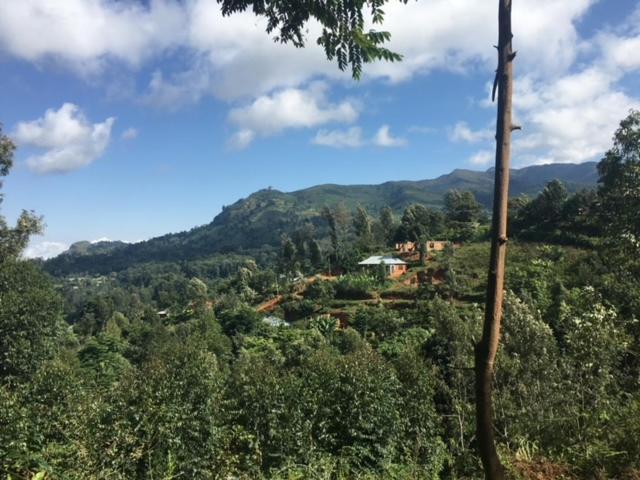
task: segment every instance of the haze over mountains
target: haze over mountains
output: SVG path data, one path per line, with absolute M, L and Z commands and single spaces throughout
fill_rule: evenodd
M 417 181 L 392 181 L 377 185 L 320 185 L 288 193 L 272 189 L 261 190 L 228 206 L 209 223 L 183 232 L 171 233 L 134 244 L 119 242 L 77 242 L 62 254 L 46 262 L 44 267 L 51 273 L 57 275 L 86 273 L 91 274 L 106 273 L 123 270 L 134 265 L 149 262 L 170 262 L 196 260 L 218 254 L 233 253 L 246 253 L 251 250 L 278 246 L 282 233 L 290 233 L 306 224 L 314 225 L 317 237 L 321 239 L 326 236 L 326 227 L 320 215 L 323 206 L 342 203 L 351 210 L 361 204 L 372 215 L 377 215 L 381 208 L 388 205 L 398 213 L 414 202 L 437 208 L 442 207 L 444 193 L 452 189 L 472 191 L 480 203 L 488 208 L 491 203 L 493 187 L 493 169 L 482 172 L 458 169 L 437 178 Z M 512 170 L 510 196 L 535 195 L 552 179 L 563 181 L 569 191 L 595 187 L 598 178 L 595 162 L 578 164 L 554 164 L 535 166 Z

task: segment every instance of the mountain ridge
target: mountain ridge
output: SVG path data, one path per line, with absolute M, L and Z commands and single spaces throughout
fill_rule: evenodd
M 389 181 L 380 184 L 364 185 L 321 184 L 290 192 L 269 188 L 261 189 L 227 206 L 208 223 L 183 232 L 171 233 L 133 244 L 115 243 L 93 245 L 78 241 L 75 247 L 44 263 L 45 268 L 55 276 L 73 273 L 104 273 L 122 270 L 138 263 L 195 260 L 217 254 L 240 253 L 251 250 L 277 246 L 283 233 L 290 233 L 304 225 L 312 225 L 320 239 L 326 237 L 326 227 L 320 215 L 321 207 L 343 204 L 352 211 L 360 204 L 375 216 L 385 206 L 390 206 L 397 214 L 413 202 L 440 209 L 444 194 L 450 189 L 471 190 L 484 208 L 490 208 L 493 191 L 493 169 L 482 171 L 457 169 L 433 179 Z M 565 183 L 569 191 L 595 187 L 597 180 L 596 162 L 578 164 L 555 164 L 532 166 L 511 170 L 511 196 L 536 195 L 550 180 L 557 179 Z

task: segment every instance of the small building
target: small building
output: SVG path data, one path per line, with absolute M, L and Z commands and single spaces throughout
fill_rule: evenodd
M 396 277 L 401 275 L 408 271 L 407 263 L 395 257 L 376 256 L 372 256 L 358 263 L 366 269 L 374 269 L 379 268 L 379 265 L 384 265 L 387 275 L 391 277 Z
M 397 243 L 395 244 L 395 248 L 396 252 L 403 254 L 418 252 L 418 246 L 417 242 L 407 241 L 408 242 Z
M 396 251 L 401 254 L 410 254 L 419 252 L 419 243 L 415 242 L 407 241 L 408 242 L 396 243 L 395 248 Z M 425 242 L 425 252 L 427 253 L 435 251 L 442 251 L 451 243 L 448 241 L 428 240 L 430 241 Z
M 439 241 L 431 240 L 426 242 L 426 252 L 441 251 L 445 250 L 445 248 L 451 243 L 448 241 Z

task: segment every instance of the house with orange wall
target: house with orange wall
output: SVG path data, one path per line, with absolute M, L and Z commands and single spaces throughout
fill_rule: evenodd
M 376 256 L 372 256 L 358 263 L 366 269 L 373 270 L 380 267 L 378 265 L 384 265 L 388 277 L 397 277 L 407 272 L 408 268 L 407 263 L 395 257 Z

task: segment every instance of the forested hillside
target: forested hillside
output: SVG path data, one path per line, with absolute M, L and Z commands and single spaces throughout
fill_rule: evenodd
M 295 228 L 290 235 L 279 231 L 275 247 L 216 255 L 201 260 L 143 263 L 106 275 L 48 276 L 37 262 L 20 258 L 29 236 L 41 230 L 41 220 L 26 211 L 14 227 L 0 223 L 0 477 L 16 479 L 132 479 L 161 478 L 376 480 L 470 480 L 482 477 L 475 430 L 473 351 L 481 332 L 489 252 L 487 212 L 471 190 L 444 190 L 437 207 L 413 201 L 399 212 L 388 206 L 373 214 L 362 203 L 326 202 L 314 221 L 327 232 L 322 242 L 311 228 Z M 510 478 L 526 480 L 637 479 L 640 473 L 640 112 L 623 120 L 612 147 L 598 165 L 598 188 L 574 189 L 557 180 L 548 181 L 538 193 L 511 199 L 504 327 L 495 376 L 495 427 L 500 454 Z M 303 194 L 263 191 L 225 210 L 210 228 L 247 222 L 243 229 Z M 91 250 L 100 248 L 107 259 L 110 245 L 74 246 L 76 258 L 95 258 Z M 14 146 L 2 135 L 2 170 L 8 174 Z M 359 265 L 366 258 L 392 258 L 403 269 L 391 270 L 384 262 Z M 179 248 L 187 233 L 168 237 Z
M 351 186 L 323 185 L 288 193 L 270 189 L 261 190 L 227 207 L 210 223 L 185 232 L 166 235 L 132 245 L 117 243 L 92 245 L 87 242 L 76 243 L 71 250 L 45 263 L 45 269 L 56 275 L 85 273 L 102 274 L 122 270 L 145 262 L 172 262 L 200 260 L 222 253 L 239 253 L 279 245 L 282 233 L 292 235 L 296 229 L 313 227 L 317 241 L 327 240 L 328 231 L 321 215 L 322 207 L 340 204 L 350 211 L 360 205 L 373 215 L 377 215 L 383 207 L 389 207 L 396 213 L 401 213 L 407 206 L 416 203 L 438 208 L 442 208 L 444 194 L 451 189 L 471 191 L 485 208 L 491 204 L 493 177 L 492 171 L 481 172 L 466 170 L 456 170 L 433 180 L 390 182 L 379 185 L 357 185 Z M 536 166 L 513 170 L 511 192 L 514 197 L 525 195 L 533 196 L 541 191 L 546 183 L 554 179 L 560 180 L 570 192 L 586 187 L 595 187 L 597 176 L 595 163 L 579 164 L 559 164 Z

